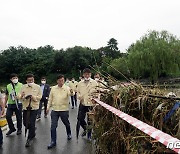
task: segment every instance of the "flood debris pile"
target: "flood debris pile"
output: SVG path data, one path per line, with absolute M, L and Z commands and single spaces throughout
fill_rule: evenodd
M 154 97 L 150 97 L 150 95 L 155 96 L 165 96 L 165 93 L 161 90 L 157 88 L 149 89 L 151 88 L 144 88 L 141 84 L 131 83 L 129 84 L 119 84 L 114 90 L 110 88 L 108 92 L 103 92 L 101 95 L 101 101 L 102 101 L 142 121 L 176 138 L 180 139 L 180 108 L 173 108 L 179 102 L 174 99 L 167 99 Z M 96 148 L 96 153 L 103 154 L 108 154 L 141 153 L 148 153 L 173 152 L 169 149 L 168 149 L 162 144 L 157 141 L 126 122 L 107 110 L 101 106 L 96 104 L 93 110 L 93 114 L 92 114 L 94 136 Z

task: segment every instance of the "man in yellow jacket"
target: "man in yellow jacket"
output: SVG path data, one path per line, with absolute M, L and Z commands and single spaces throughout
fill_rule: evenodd
M 19 100 L 20 98 L 23 104 L 23 123 L 26 128 L 28 124 L 29 125 L 28 128 L 29 129 L 27 141 L 25 146 L 28 147 L 32 144 L 31 143 L 32 139 L 36 136 L 35 129 L 35 125 L 37 114 L 39 107 L 39 103 L 42 97 L 42 93 L 39 85 L 35 84 L 34 81 L 34 75 L 32 74 L 27 74 L 26 76 L 26 80 L 27 84 L 23 85 L 23 86 L 19 95 Z M 28 111 L 28 107 L 32 108 L 30 109 L 32 110 Z M 30 115 L 29 113 L 30 111 Z
M 77 127 L 80 123 L 80 125 L 84 130 L 84 132 L 82 136 L 84 136 L 86 135 L 87 125 L 86 120 L 85 122 L 86 113 L 92 110 L 93 103 L 92 103 L 91 99 L 94 94 L 97 90 L 98 83 L 94 80 L 91 77 L 91 73 L 90 69 L 87 68 L 83 70 L 83 74 L 84 80 L 83 80 L 78 83 L 77 90 L 77 95 L 80 102 L 78 114 L 77 120 L 78 118 Z M 88 139 L 91 139 L 91 130 L 89 130 L 87 135 Z M 90 123 L 88 120 L 88 125 L 90 125 Z
M 68 86 L 64 84 L 64 76 L 62 75 L 58 75 L 57 80 L 57 85 L 52 87 L 51 90 L 49 97 L 48 105 L 47 109 L 47 113 L 48 113 L 50 108 L 52 109 L 51 114 L 51 142 L 48 146 L 48 149 L 50 149 L 56 146 L 56 129 L 58 125 L 58 121 L 59 117 L 60 117 L 62 121 L 66 128 L 67 135 L 67 139 L 70 140 L 71 140 L 71 131 L 69 119 L 69 96 L 73 96 L 74 95 L 73 90 L 68 87 Z
M 74 109 L 74 104 L 77 108 L 77 86 L 78 82 L 76 81 L 75 80 L 73 77 L 71 81 L 69 81 L 69 87 L 74 91 L 74 95 L 72 96 L 71 97 L 72 109 Z

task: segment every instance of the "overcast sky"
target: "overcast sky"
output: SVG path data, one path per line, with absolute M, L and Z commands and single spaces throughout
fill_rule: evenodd
M 54 46 L 57 49 L 72 47 L 76 45 L 81 46 L 85 46 L 93 48 L 98 48 L 106 45 L 108 40 L 113 37 L 117 40 L 119 44 L 118 46 L 121 51 L 125 51 L 128 47 L 131 44 L 137 40 L 149 30 L 166 30 L 175 35 L 179 38 L 180 34 L 180 0 L 0 0 L 0 50 L 6 49 L 10 46 L 15 46 L 22 45 L 31 48 L 35 48 L 39 46 L 50 45 Z

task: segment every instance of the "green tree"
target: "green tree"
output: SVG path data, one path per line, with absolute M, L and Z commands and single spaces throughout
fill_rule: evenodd
M 128 50 L 128 65 L 130 69 L 131 75 L 135 78 L 143 78 L 150 77 L 152 83 L 158 79 L 160 77 L 172 76 L 176 76 L 180 74 L 179 70 L 180 66 L 179 62 L 180 48 L 180 41 L 174 36 L 166 31 L 156 32 L 158 31 L 150 31 L 149 33 L 145 35 L 139 40 L 134 44 L 131 45 Z
M 108 42 L 106 47 L 102 47 L 101 50 L 101 51 L 105 57 L 109 57 L 113 59 L 121 57 L 120 51 L 118 49 L 118 43 L 116 39 L 112 38 L 108 41 Z

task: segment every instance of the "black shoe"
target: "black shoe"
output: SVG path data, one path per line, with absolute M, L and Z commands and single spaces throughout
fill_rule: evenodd
M 27 139 L 27 143 L 26 141 L 25 147 L 30 147 L 31 146 L 31 142 L 33 142 L 29 139 Z
M 70 140 L 72 139 L 72 136 L 71 135 L 67 135 L 67 139 Z
M 0 149 L 2 149 L 2 145 L 4 144 L 0 144 Z
M 41 117 L 39 116 L 38 115 L 36 119 L 38 120 L 41 120 Z
M 17 135 L 20 135 L 22 132 L 22 130 L 18 130 L 17 133 Z
M 8 136 L 17 130 L 15 129 L 11 130 L 9 130 L 6 134 L 6 136 Z
M 47 115 L 45 113 L 44 118 L 47 118 Z
M 71 108 L 74 109 L 74 106 Z
M 56 143 L 55 142 L 51 142 L 48 146 L 48 147 L 46 148 L 51 149 L 56 146 Z

